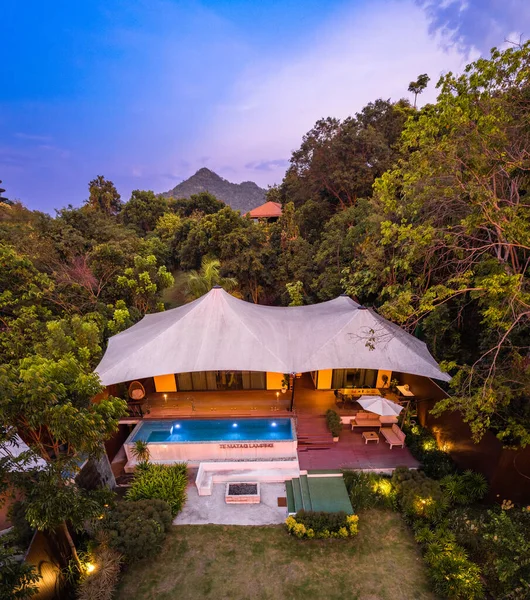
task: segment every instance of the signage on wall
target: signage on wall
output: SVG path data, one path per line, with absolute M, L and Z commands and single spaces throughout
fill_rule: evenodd
M 270 448 L 274 447 L 274 443 L 233 443 L 229 444 L 219 444 L 220 449 L 239 449 L 260 448 Z

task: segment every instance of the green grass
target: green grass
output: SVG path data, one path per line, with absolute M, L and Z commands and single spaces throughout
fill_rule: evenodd
M 161 552 L 153 559 L 134 564 L 125 573 L 117 595 L 117 600 L 168 600 L 176 598 L 183 600 L 201 599 L 260 600 L 325 598 L 329 600 L 435 600 L 430 591 L 422 559 L 412 535 L 398 514 L 381 510 L 370 510 L 360 514 L 359 534 L 357 538 L 342 540 L 299 540 L 289 536 L 282 526 L 260 527 L 214 526 L 179 526 L 172 529 Z

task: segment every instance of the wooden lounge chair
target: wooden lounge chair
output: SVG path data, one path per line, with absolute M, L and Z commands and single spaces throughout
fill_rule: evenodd
M 390 450 L 394 446 L 404 447 L 406 435 L 399 427 L 397 424 L 393 424 L 391 428 L 383 428 L 379 431 L 383 436 L 385 438 L 386 442 L 390 444 Z

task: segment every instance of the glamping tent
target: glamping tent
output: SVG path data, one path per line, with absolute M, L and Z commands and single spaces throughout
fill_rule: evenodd
M 105 385 L 173 373 L 205 371 L 265 371 L 281 373 L 307 372 L 324 369 L 381 369 L 408 373 L 448 381 L 450 377 L 441 371 L 424 343 L 383 318 L 372 310 L 362 307 L 345 295 L 319 304 L 296 307 L 273 307 L 254 304 L 235 298 L 218 286 L 200 298 L 181 307 L 159 313 L 146 315 L 140 322 L 110 339 L 107 350 L 96 371 Z

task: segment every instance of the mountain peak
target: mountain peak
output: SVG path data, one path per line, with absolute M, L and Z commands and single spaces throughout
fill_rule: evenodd
M 192 176 L 164 194 L 165 197 L 182 198 L 189 198 L 191 195 L 206 191 L 214 195 L 217 199 L 221 200 L 235 210 L 240 210 L 243 214 L 264 203 L 265 199 L 266 191 L 253 182 L 247 181 L 240 184 L 231 183 L 206 167 L 202 167 Z

